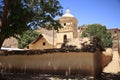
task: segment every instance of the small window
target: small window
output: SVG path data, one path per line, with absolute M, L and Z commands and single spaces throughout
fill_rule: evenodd
M 66 23 L 64 23 L 64 26 L 66 26 Z
M 43 46 L 47 45 L 45 44 L 47 43 L 43 42 Z

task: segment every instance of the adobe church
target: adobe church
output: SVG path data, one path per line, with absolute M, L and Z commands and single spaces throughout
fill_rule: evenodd
M 70 15 L 70 10 L 66 10 L 66 12 L 63 16 L 58 19 L 60 22 L 60 23 L 63 27 L 59 29 L 57 30 L 59 31 L 51 30 L 47 30 L 43 28 L 38 29 L 37 31 L 41 33 L 37 39 L 35 40 L 30 44 L 29 45 L 29 49 L 49 49 L 56 48 L 60 48 L 62 44 L 63 44 L 65 40 L 70 40 L 74 39 L 78 37 L 77 26 L 78 22 L 76 18 L 71 14 Z

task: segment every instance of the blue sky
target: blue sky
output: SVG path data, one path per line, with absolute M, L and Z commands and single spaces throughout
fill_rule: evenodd
M 78 22 L 78 26 L 86 24 L 92 24 L 96 23 L 104 25 L 109 29 L 112 28 L 120 28 L 120 0 L 59 0 L 60 3 L 63 7 L 63 13 L 65 13 L 66 9 L 70 9 L 71 14 L 75 16 L 77 18 Z
M 70 9 L 71 14 L 75 16 L 77 18 L 78 22 L 78 26 L 85 24 L 91 24 L 98 23 L 106 26 L 108 29 L 113 28 L 120 28 L 120 0 L 59 0 L 60 3 L 63 7 L 63 13 L 65 13 L 66 9 Z

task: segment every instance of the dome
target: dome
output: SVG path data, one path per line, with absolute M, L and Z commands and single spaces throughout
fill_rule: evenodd
M 74 17 L 74 16 L 70 14 L 70 10 L 68 9 L 67 8 L 66 13 L 61 17 Z

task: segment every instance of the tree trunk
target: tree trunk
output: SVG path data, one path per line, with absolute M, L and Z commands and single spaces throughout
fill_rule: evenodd
M 6 37 L 5 35 L 4 37 L 4 33 L 2 31 L 4 27 L 8 27 L 8 20 L 7 22 L 8 12 L 9 2 L 8 1 L 10 0 L 4 0 L 4 5 L 2 15 L 2 20 L 1 21 L 2 25 L 0 27 L 1 27 L 0 30 L 1 28 L 0 35 L 0 50 L 1 48 L 3 43 Z
M 1 48 L 3 43 L 5 39 L 5 37 L 4 36 L 0 36 L 0 50 Z

